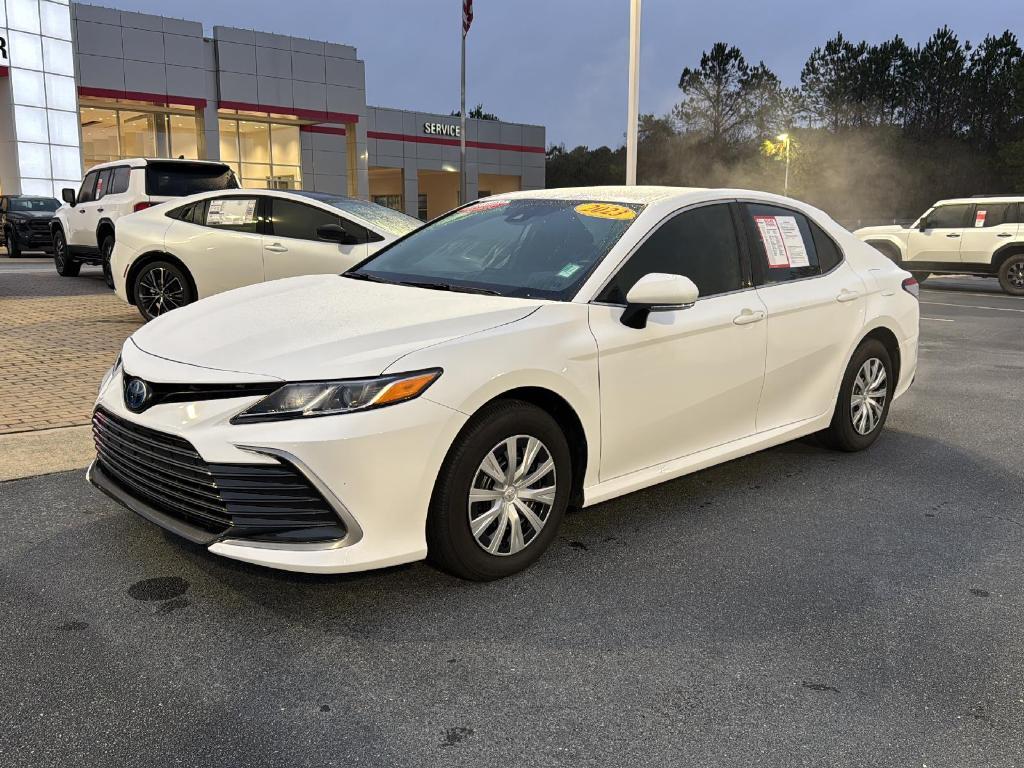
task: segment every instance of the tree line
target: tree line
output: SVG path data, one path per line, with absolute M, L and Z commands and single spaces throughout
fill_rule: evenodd
M 678 82 L 680 101 L 667 116 L 643 115 L 639 123 L 638 182 L 690 186 L 733 186 L 782 192 L 785 159 L 777 136 L 788 135 L 791 149 L 790 194 L 827 210 L 836 218 L 850 224 L 915 217 L 937 198 L 1024 191 L 1024 54 L 1013 32 L 986 36 L 977 46 L 961 40 L 947 27 L 941 27 L 925 42 L 911 47 L 900 35 L 877 44 L 848 40 L 840 33 L 809 53 L 797 86 L 786 86 L 762 61 L 751 65 L 737 47 L 719 42 L 703 53 L 696 65 L 682 69 Z M 577 147 L 571 151 L 558 144 L 547 151 L 547 182 L 550 187 L 623 182 L 625 175 L 625 149 Z

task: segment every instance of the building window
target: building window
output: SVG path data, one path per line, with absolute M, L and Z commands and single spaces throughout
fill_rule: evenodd
M 397 211 L 404 212 L 404 201 L 402 195 L 392 194 L 385 194 L 383 195 L 372 195 L 372 201 L 374 203 Z
M 301 157 L 299 125 L 292 123 L 280 123 L 258 120 L 236 119 L 221 117 L 219 121 L 220 147 L 220 159 L 234 168 L 244 188 L 301 189 Z
M 119 106 L 103 107 L 83 105 L 80 109 L 80 120 L 82 135 L 82 158 L 84 171 L 99 163 L 135 157 L 183 157 L 187 159 L 201 159 L 200 119 L 193 112 L 144 109 L 134 106 L 124 109 Z
M 418 196 L 418 218 L 423 221 L 428 221 L 428 207 L 427 194 L 421 192 Z

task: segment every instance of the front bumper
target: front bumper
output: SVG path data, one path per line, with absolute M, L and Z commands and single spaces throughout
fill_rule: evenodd
M 333 508 L 345 533 L 341 538 L 315 541 L 255 540 L 234 535 L 231 529 L 219 533 L 205 530 L 161 509 L 115 481 L 98 461 L 88 470 L 89 481 L 113 499 L 156 524 L 209 548 L 209 552 L 260 565 L 302 572 L 336 573 L 364 570 L 419 560 L 426 556 L 425 524 L 430 497 L 444 456 L 465 420 L 465 415 L 424 398 L 364 413 L 288 421 L 232 425 L 229 418 L 258 399 L 252 397 L 159 404 L 140 414 L 129 413 L 123 404 L 121 374 L 116 374 L 102 390 L 96 406 L 120 419 L 186 440 L 205 462 L 215 465 L 271 467 L 285 463 L 297 469 Z M 125 365 L 133 374 L 146 378 L 144 353 L 126 354 Z M 180 366 L 181 381 L 197 381 L 195 368 Z M 154 366 L 162 368 L 166 378 L 168 361 L 155 359 Z

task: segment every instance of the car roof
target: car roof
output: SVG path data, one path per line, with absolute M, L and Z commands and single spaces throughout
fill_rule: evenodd
M 1019 202 L 1024 201 L 1024 195 L 1016 195 L 1008 194 L 1006 195 L 992 195 L 964 198 L 957 198 L 940 200 L 935 203 L 933 207 L 937 207 L 946 205 L 963 204 L 996 203 Z
M 128 165 L 133 168 L 143 168 L 151 162 L 168 163 L 197 164 L 201 164 L 230 167 L 224 162 L 212 160 L 202 160 L 175 158 L 150 158 L 139 157 L 135 158 L 129 158 L 101 163 L 91 166 L 86 173 L 99 169 Z

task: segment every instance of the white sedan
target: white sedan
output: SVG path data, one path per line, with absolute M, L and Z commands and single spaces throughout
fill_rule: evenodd
M 131 510 L 226 557 L 301 572 L 348 572 L 428 559 L 456 575 L 479 580 L 508 576 L 531 564 L 552 543 L 567 507 L 594 504 L 814 432 L 842 451 L 864 450 L 879 436 L 892 402 L 909 388 L 916 372 L 919 312 L 915 279 L 819 211 L 792 199 L 749 191 L 632 187 L 518 192 L 467 204 L 399 241 L 344 275 L 299 277 L 232 291 L 159 318 L 132 335 L 101 387 L 93 418 L 97 450 L 89 480 Z
M 115 290 L 122 299 L 136 306 L 146 320 L 213 294 L 255 283 L 293 276 L 343 272 L 394 240 L 421 226 L 420 221 L 397 211 L 357 199 L 321 193 L 265 190 L 251 191 L 235 189 L 179 198 L 120 219 L 111 263 Z

